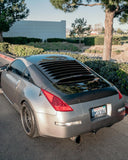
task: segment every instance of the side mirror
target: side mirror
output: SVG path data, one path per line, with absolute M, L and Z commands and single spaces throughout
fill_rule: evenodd
M 7 64 L 3 66 L 2 69 L 3 70 L 4 70 L 8 71 L 10 66 L 8 65 L 10 64 Z
M 8 69 L 6 68 L 10 65 L 6 64 L 2 66 L 1 65 L 0 70 L 3 71 L 4 69 Z

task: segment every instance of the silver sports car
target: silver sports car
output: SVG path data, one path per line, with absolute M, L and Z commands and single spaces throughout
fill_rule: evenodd
M 113 85 L 84 64 L 71 57 L 63 55 L 35 55 L 16 59 L 3 70 L 1 77 L 1 84 L 4 95 L 20 114 L 23 127 L 26 134 L 31 137 L 42 136 L 49 136 L 61 138 L 68 138 L 75 137 L 75 141 L 79 141 L 81 134 L 92 131 L 95 132 L 100 128 L 110 126 L 115 123 L 123 119 L 125 115 L 125 110 L 124 99 L 119 90 Z

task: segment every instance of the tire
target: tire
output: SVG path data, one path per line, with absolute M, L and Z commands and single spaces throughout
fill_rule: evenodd
M 21 120 L 23 128 L 25 132 L 28 136 L 34 138 L 32 137 L 36 137 L 38 136 L 38 132 L 37 128 L 34 114 L 31 108 L 27 102 L 23 102 L 21 112 Z

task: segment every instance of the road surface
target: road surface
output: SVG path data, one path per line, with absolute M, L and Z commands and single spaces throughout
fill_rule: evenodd
M 0 88 L 0 160 L 128 160 L 128 117 L 125 117 L 125 119 L 109 128 L 104 128 L 98 131 L 96 135 L 91 133 L 82 135 L 82 140 L 80 146 L 67 139 L 63 140 L 64 139 L 60 139 L 41 137 L 32 139 L 25 135 L 21 125 L 20 116 L 13 108 L 3 95 Z M 0 65 L 7 63 L 0 58 Z

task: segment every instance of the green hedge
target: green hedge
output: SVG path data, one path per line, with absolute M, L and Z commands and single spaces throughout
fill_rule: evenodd
M 8 51 L 9 43 L 8 43 L 2 42 L 4 43 L 0 43 L 0 52 L 3 52 L 8 53 Z
M 124 63 L 120 63 L 119 65 L 119 63 L 109 62 L 96 60 L 94 61 L 90 60 L 92 61 L 87 61 L 85 62 L 87 65 L 98 73 L 112 83 L 117 86 L 122 93 L 128 95 L 128 64 Z
M 77 52 L 81 51 L 76 45 L 64 42 L 65 43 L 59 42 L 51 42 L 49 43 L 45 42 L 39 43 L 41 42 L 34 43 L 32 42 L 27 45 L 33 46 L 37 48 L 42 48 L 46 51 L 70 51 L 74 52 L 79 51 Z
M 68 38 L 64 39 L 58 38 L 49 38 L 44 42 L 64 42 L 73 43 L 77 43 L 78 45 L 79 41 L 79 38 Z M 81 43 L 84 43 L 84 40 L 81 40 Z
M 81 43 L 83 43 L 87 46 L 98 45 L 103 45 L 104 43 L 104 37 L 102 36 L 96 36 L 92 37 L 85 37 L 84 40 L 81 40 Z M 68 38 L 64 39 L 58 38 L 51 38 L 47 39 L 47 42 L 64 42 L 75 43 L 79 43 L 79 38 Z M 128 36 L 121 36 L 123 37 L 119 36 L 114 36 L 112 42 L 113 45 L 119 45 L 123 43 L 128 41 Z
M 122 37 L 113 37 L 112 44 L 115 45 L 121 45 Z
M 84 38 L 84 43 L 86 46 L 90 46 L 95 45 L 95 38 L 97 37 L 88 37 Z
M 48 42 L 65 42 L 67 40 L 60 38 L 49 38 L 45 41 Z
M 84 38 L 84 43 L 86 46 L 99 45 L 104 45 L 104 37 L 100 36 L 96 36 L 98 37 L 88 37 Z M 120 45 L 123 38 L 124 37 L 113 37 L 112 44 L 115 45 Z M 125 38 L 126 40 L 126 37 Z
M 32 42 L 42 42 L 42 40 L 38 38 L 34 38 L 20 37 L 4 37 L 4 42 L 7 42 L 13 44 L 26 44 Z
M 80 42 L 79 40 L 79 38 L 66 38 L 66 42 L 71 43 L 75 43 L 79 44 L 81 42 L 82 43 L 84 43 L 84 40 L 82 38 Z
M 9 45 L 9 49 L 8 47 L 9 52 L 17 56 L 27 56 L 32 55 L 41 54 L 45 51 L 44 50 L 40 48 L 36 48 L 32 46 L 20 45 Z
M 103 45 L 104 43 L 104 37 L 95 37 L 95 45 Z

